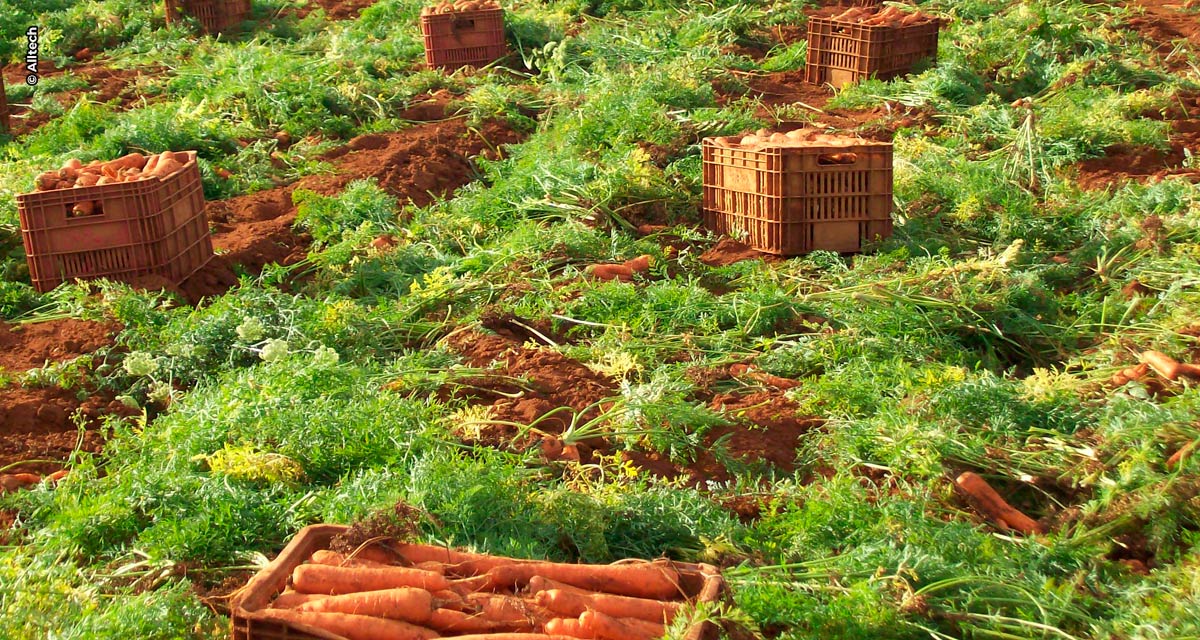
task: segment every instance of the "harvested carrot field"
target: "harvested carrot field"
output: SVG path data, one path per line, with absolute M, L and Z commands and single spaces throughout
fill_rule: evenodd
M 472 640 L 1141 639 L 1200 637 L 1200 6 L 1193 2 L 1049 0 L 733 1 L 266 0 L 195 2 L 168 23 L 162 2 L 8 3 L 0 49 L 9 127 L 0 140 L 0 638 L 282 639 L 468 638 Z

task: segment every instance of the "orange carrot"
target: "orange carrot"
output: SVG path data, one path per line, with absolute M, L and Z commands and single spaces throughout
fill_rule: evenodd
M 554 635 L 560 635 L 578 638 L 589 639 L 593 637 L 589 631 L 585 631 L 578 619 L 574 618 L 557 618 L 551 620 L 546 623 L 545 628 L 546 633 Z
M 485 619 L 496 622 L 517 623 L 531 627 L 543 625 L 545 621 L 554 618 L 552 614 L 541 606 L 516 597 L 487 593 L 474 593 L 467 596 L 468 603 L 479 607 L 482 615 Z
M 537 593 L 535 602 L 555 613 L 572 616 L 577 616 L 589 609 L 618 618 L 633 618 L 660 623 L 670 623 L 678 611 L 678 604 L 646 599 L 604 594 L 581 595 L 552 589 Z
M 982 477 L 972 472 L 964 472 L 956 480 L 956 486 L 972 498 L 978 507 L 992 520 L 998 524 L 1026 535 L 1042 532 L 1038 523 L 1013 507 L 1002 498 Z
M 41 477 L 35 474 L 25 473 L 16 473 L 14 474 L 6 474 L 0 475 L 0 494 L 18 490 L 25 487 L 39 483 L 41 481 Z
M 434 610 L 430 618 L 422 624 L 443 633 L 500 633 L 513 631 L 513 624 L 493 621 L 479 614 L 472 614 L 448 609 L 440 608 Z M 526 627 L 523 623 L 520 627 Z
M 1180 363 L 1174 359 L 1158 351 L 1146 351 L 1141 354 L 1141 361 L 1146 364 L 1162 377 L 1173 382 L 1178 377 L 1179 371 Z
M 349 640 L 378 640 L 384 638 L 388 640 L 431 640 L 440 636 L 435 631 L 401 621 L 353 614 L 336 613 L 307 612 L 288 609 L 267 609 L 260 612 L 262 616 L 269 619 L 315 627 L 343 636 Z
M 454 640 L 575 640 L 567 636 L 550 635 L 537 633 L 486 633 L 484 634 L 474 634 L 459 636 L 454 636 Z
M 652 260 L 652 256 L 648 255 L 642 255 L 626 261 L 622 265 L 637 273 L 648 271 L 651 265 Z
M 669 599 L 681 596 L 678 573 L 669 566 L 659 563 L 645 563 L 595 566 L 541 562 L 531 562 L 497 567 L 487 573 L 492 588 L 507 588 L 527 584 L 532 577 L 541 576 L 588 590 L 651 599 Z
M 296 609 L 302 611 L 354 614 L 402 620 L 415 623 L 425 623 L 433 613 L 432 596 L 427 590 L 406 587 L 399 588 L 332 596 L 299 605 Z
M 293 586 L 297 591 L 330 595 L 337 595 L 404 587 L 417 587 L 432 591 L 449 588 L 450 583 L 446 578 L 438 574 L 422 570 L 399 567 L 377 568 L 361 568 L 339 567 L 316 564 L 302 564 L 294 569 L 292 577 Z
M 307 594 L 294 591 L 286 591 L 275 598 L 271 605 L 273 608 L 286 609 L 293 609 L 303 604 L 331 597 L 331 596 L 316 594 Z
M 617 280 L 624 282 L 629 282 L 633 280 L 634 270 L 622 264 L 596 264 L 588 267 L 587 273 L 597 279 L 606 281 Z
M 1183 446 L 1168 458 L 1165 465 L 1170 469 L 1175 469 L 1187 458 L 1191 455 L 1196 446 L 1198 441 L 1191 441 Z
M 447 570 L 454 575 L 471 576 L 485 574 L 494 567 L 518 562 L 520 561 L 488 555 L 463 552 L 437 546 L 418 544 L 402 544 L 395 547 L 397 554 L 406 562 L 411 565 L 415 565 L 425 562 L 438 562 L 448 566 Z
M 56 483 L 66 478 L 69 473 L 69 469 L 62 469 L 48 475 L 42 480 Z
M 389 567 L 390 565 L 363 558 L 357 556 L 352 558 L 340 553 L 329 550 L 318 550 L 312 554 L 310 559 L 312 563 L 333 566 L 376 568 Z
M 553 589 L 576 594 L 587 595 L 592 595 L 593 592 L 549 579 L 542 576 L 533 576 L 528 583 L 528 594 L 534 594 Z
M 656 640 L 664 635 L 665 631 L 664 625 L 643 620 L 614 618 L 599 612 L 588 610 L 579 616 L 580 627 L 587 633 L 599 640 Z

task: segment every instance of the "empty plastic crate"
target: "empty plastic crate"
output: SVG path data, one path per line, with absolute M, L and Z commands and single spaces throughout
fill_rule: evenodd
M 263 613 L 278 594 L 284 590 L 294 569 L 309 558 L 315 551 L 326 549 L 334 537 L 346 531 L 347 527 L 339 525 L 311 525 L 303 529 L 269 565 L 256 574 L 232 601 L 231 629 L 232 640 L 345 640 L 342 636 L 317 628 L 267 618 Z M 679 573 L 682 596 L 694 602 L 718 602 L 724 596 L 725 584 L 717 568 L 710 565 L 670 562 L 671 567 Z M 689 628 L 684 640 L 714 640 L 718 635 L 718 629 L 712 622 L 702 621 Z M 442 636 L 451 639 L 455 635 Z
M 250 0 L 165 0 L 167 21 L 171 22 L 179 17 L 180 13 L 193 17 L 199 24 L 204 33 L 214 34 L 232 29 L 248 18 L 251 6 Z
M 504 27 L 504 13 L 501 8 L 440 14 L 421 15 L 421 26 L 425 44 L 426 63 L 431 67 L 454 69 L 464 66 L 485 66 L 507 55 L 507 46 Z
M 204 266 L 214 255 L 206 216 L 202 185 L 195 152 L 188 152 L 189 159 L 182 169 L 167 177 L 104 185 L 28 193 L 17 196 L 18 211 L 32 284 L 38 291 L 46 292 L 64 282 L 76 279 L 106 278 L 130 281 L 149 274 L 164 277 L 178 284 Z M 95 214 L 71 217 L 72 208 L 80 202 L 93 202 Z
M 815 84 L 827 83 L 839 87 L 873 77 L 886 80 L 905 74 L 923 59 L 936 60 L 941 20 L 935 19 L 924 23 L 906 26 L 871 26 L 819 17 L 809 19 L 806 70 L 806 81 Z
M 705 224 L 715 232 L 728 235 L 745 235 L 751 248 L 772 254 L 790 256 L 821 250 L 849 253 L 860 251 L 863 242 L 892 235 L 892 144 L 866 141 L 850 146 L 770 146 L 752 149 L 721 146 L 706 138 L 702 144 L 703 182 L 703 205 Z

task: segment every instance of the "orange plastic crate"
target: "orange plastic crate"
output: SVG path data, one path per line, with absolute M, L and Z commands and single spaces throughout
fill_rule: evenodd
M 808 26 L 808 44 L 805 81 L 816 84 L 828 83 L 840 87 L 872 77 L 886 80 L 908 73 L 920 60 L 936 61 L 941 21 L 936 19 L 926 23 L 907 26 L 871 26 L 839 21 L 824 17 L 811 17 Z
M 180 14 L 185 14 L 196 19 L 204 33 L 215 34 L 232 29 L 248 18 L 251 6 L 250 0 L 165 0 L 167 23 L 179 19 Z
M 21 194 L 17 196 L 18 211 L 32 284 L 38 291 L 47 292 L 64 282 L 76 279 L 108 278 L 128 281 L 146 275 L 159 275 L 179 284 L 205 265 L 213 255 L 198 164 L 194 150 L 184 167 L 167 178 Z M 70 218 L 71 209 L 79 202 L 94 202 L 97 214 Z
M 328 549 L 331 539 L 348 529 L 341 525 L 311 525 L 303 529 L 268 566 L 258 572 L 232 601 L 231 640 L 346 640 L 344 637 L 321 629 L 268 619 L 261 613 L 287 585 L 294 568 L 308 559 L 316 550 Z M 717 568 L 709 565 L 671 562 L 671 566 L 680 573 L 680 586 L 689 600 L 701 602 L 715 602 L 724 597 L 725 583 Z M 711 622 L 701 622 L 690 629 L 685 640 L 715 640 L 718 635 L 718 628 Z
M 718 234 L 745 235 L 749 245 L 759 251 L 791 257 L 820 249 L 848 253 L 860 251 L 863 242 L 892 234 L 892 144 L 866 141 L 852 146 L 782 146 L 745 149 L 719 145 L 707 138 L 702 143 L 703 185 L 703 209 L 706 226 Z
M 502 9 L 486 9 L 442 14 L 421 15 L 421 26 L 425 45 L 426 63 L 431 67 L 454 69 L 464 66 L 484 66 L 506 56 L 508 51 L 504 27 L 504 13 Z

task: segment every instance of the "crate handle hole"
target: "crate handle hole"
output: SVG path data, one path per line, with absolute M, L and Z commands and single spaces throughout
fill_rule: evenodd
M 463 20 L 456 20 L 454 23 L 454 28 L 457 30 L 466 30 L 471 29 L 472 31 L 475 27 L 475 19 L 467 19 Z
M 854 153 L 832 153 L 830 154 L 820 154 L 818 157 L 818 165 L 852 165 L 858 162 L 858 154 Z
M 67 205 L 67 218 L 77 218 L 98 216 L 104 214 L 102 201 L 97 200 L 93 201 L 82 201 Z

